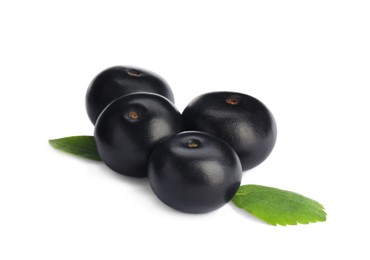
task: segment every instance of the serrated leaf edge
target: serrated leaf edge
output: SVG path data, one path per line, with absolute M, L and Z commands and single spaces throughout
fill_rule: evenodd
M 284 226 L 291 225 L 304 224 L 306 225 L 312 223 L 325 222 L 326 220 L 327 213 L 325 212 L 325 208 L 322 204 L 317 201 L 302 195 L 298 193 L 286 190 L 276 188 L 267 186 L 252 184 L 247 184 L 240 187 L 247 186 L 256 186 L 269 189 L 277 189 L 277 190 L 296 195 L 297 196 L 303 197 L 312 201 L 316 203 L 319 207 L 320 208 L 316 211 L 319 213 L 323 215 L 323 219 L 319 219 L 305 222 L 301 221 L 297 221 L 294 223 L 280 223 L 268 221 L 267 218 L 265 219 L 259 217 L 254 214 L 254 212 L 248 209 L 244 208 L 239 204 L 237 202 L 237 196 L 241 196 L 253 193 L 267 192 L 265 191 L 254 191 L 242 192 L 238 190 L 237 192 L 232 199 L 233 204 L 239 208 L 251 214 L 255 217 L 271 225 L 275 226 L 279 225 Z

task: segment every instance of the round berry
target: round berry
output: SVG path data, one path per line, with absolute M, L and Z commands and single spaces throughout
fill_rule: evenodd
M 277 138 L 277 129 L 274 117 L 268 109 L 262 102 L 251 96 L 239 93 L 231 92 L 212 92 L 200 96 L 196 98 L 187 106 L 183 112 L 183 118 L 186 130 L 190 130 L 203 131 L 219 137 L 232 146 L 239 156 L 241 161 L 243 170 L 247 170 L 256 166 L 265 160 L 269 155 L 273 149 Z
M 157 94 L 143 93 L 134 93 L 118 98 L 107 106 L 103 111 L 96 122 L 94 135 L 96 142 L 99 154 L 104 163 L 113 170 L 121 174 L 133 177 L 147 177 L 147 162 L 151 151 L 157 143 L 170 136 L 174 135 L 182 130 L 182 124 L 181 115 L 171 102 L 167 99 Z
M 107 69 L 98 74 L 93 80 L 88 88 L 86 95 L 86 110 L 91 121 L 94 125 L 100 114 L 107 105 L 115 99 L 124 95 L 139 92 L 155 93 L 164 96 L 174 103 L 174 97 L 171 89 L 164 79 L 152 72 L 146 70 L 130 67 L 116 66 Z
M 167 139 L 156 147 L 153 151 L 150 157 L 148 167 L 148 175 L 150 184 L 154 192 L 160 200 L 169 206 L 179 211 L 191 213 L 205 213 L 218 209 L 229 201 L 235 194 L 240 185 L 242 173 L 241 165 L 238 157 L 234 150 L 225 142 L 218 138 L 202 132 L 189 131 L 180 133 Z

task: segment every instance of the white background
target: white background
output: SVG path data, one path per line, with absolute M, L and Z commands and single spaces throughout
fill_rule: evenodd
M 369 259 L 369 184 L 370 110 L 368 90 L 370 86 L 370 8 L 368 1 L 327 1 L 323 0 L 297 1 L 138 1 L 5 1 L 0 2 L 0 131 L 1 135 L 0 192 L 0 259 L 79 259 L 338 259 Z M 172 86 L 178 107 L 181 112 L 188 102 L 199 94 L 219 90 L 243 92 L 255 96 L 267 105 L 275 116 L 278 126 L 278 141 L 272 154 L 264 163 L 243 175 L 243 184 L 254 183 L 295 191 L 319 201 L 325 205 L 328 215 L 327 222 L 285 227 L 267 225 L 230 204 L 212 213 L 201 215 L 183 214 L 168 208 L 156 199 L 146 181 L 119 176 L 101 164 L 77 158 L 52 149 L 48 144 L 48 139 L 93 133 L 93 127 L 86 115 L 84 101 L 86 89 L 93 77 L 102 70 L 113 65 L 133 65 L 151 70 L 161 75 Z

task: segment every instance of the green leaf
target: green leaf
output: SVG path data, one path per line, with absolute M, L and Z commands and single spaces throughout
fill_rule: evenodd
M 239 188 L 232 201 L 236 206 L 243 209 L 266 222 L 272 225 L 287 225 L 306 224 L 326 220 L 326 214 L 323 205 L 311 199 L 296 193 L 275 188 L 257 185 L 244 185 Z
M 90 159 L 92 160 L 101 161 L 101 159 L 98 153 L 94 137 L 92 136 L 70 136 L 72 137 L 68 137 L 57 139 L 49 140 L 49 144 L 56 149 L 72 154 L 78 156 Z

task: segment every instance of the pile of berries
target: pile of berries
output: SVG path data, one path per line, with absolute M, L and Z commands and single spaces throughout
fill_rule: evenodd
M 276 124 L 273 116 L 266 106 L 258 100 L 248 95 L 234 92 L 217 92 L 207 93 L 197 97 L 186 107 L 182 114 L 175 107 L 173 94 L 168 84 L 159 76 L 146 70 L 135 68 L 118 66 L 107 69 L 96 76 L 91 83 L 86 94 L 86 107 L 89 118 L 95 126 L 94 136 L 100 157 L 107 166 L 120 174 L 132 177 L 148 177 L 151 187 L 160 200 L 169 206 L 177 210 L 190 213 L 203 213 L 215 210 L 227 203 L 236 193 L 240 185 L 243 171 L 253 168 L 266 159 L 275 145 L 277 133 Z

